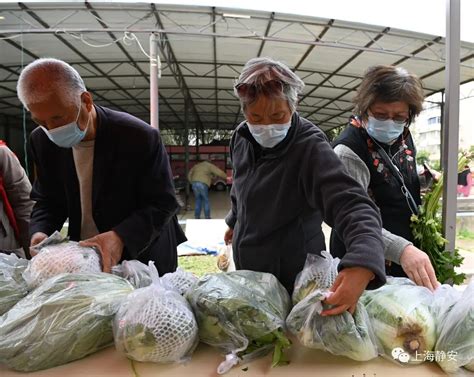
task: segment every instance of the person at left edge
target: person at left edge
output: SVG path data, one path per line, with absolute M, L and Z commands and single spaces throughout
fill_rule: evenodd
M 82 246 L 96 246 L 102 256 L 103 270 L 109 272 L 112 266 L 125 259 L 137 259 L 145 263 L 150 260 L 155 261 L 160 275 L 175 270 L 177 266 L 177 245 L 186 239 L 177 221 L 176 214 L 179 208 L 175 196 L 169 161 L 158 130 L 131 115 L 94 104 L 93 99 L 78 72 L 66 62 L 50 58 L 42 58 L 34 61 L 24 68 L 20 75 L 17 86 L 18 97 L 39 127 L 32 131 L 30 141 L 33 158 L 36 166 L 37 176 L 32 189 L 31 198 L 36 201 L 30 222 L 31 246 L 38 243 L 56 230 L 60 230 L 69 217 L 69 235 L 72 240 L 83 240 Z

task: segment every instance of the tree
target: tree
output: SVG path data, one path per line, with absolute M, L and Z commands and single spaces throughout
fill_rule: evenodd
M 421 150 L 417 152 L 417 156 L 416 159 L 418 164 L 421 165 L 422 165 L 429 162 L 430 160 L 430 154 L 428 151 L 424 150 Z

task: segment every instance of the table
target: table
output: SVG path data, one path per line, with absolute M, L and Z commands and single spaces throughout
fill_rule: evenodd
M 271 368 L 271 355 L 254 361 L 245 365 L 236 366 L 224 376 L 232 377 L 277 376 L 284 377 L 395 377 L 428 377 L 447 376 L 436 363 L 427 362 L 413 366 L 402 366 L 380 357 L 367 362 L 357 362 L 347 358 L 335 356 L 319 350 L 307 349 L 295 343 L 287 354 L 291 360 L 290 365 Z M 158 364 L 133 362 L 137 374 L 134 374 L 131 361 L 116 351 L 113 346 L 80 360 L 59 367 L 27 374 L 12 371 L 0 364 L 0 376 L 7 377 L 27 376 L 32 377 L 156 377 L 160 376 L 173 377 L 218 377 L 216 370 L 223 358 L 217 350 L 201 343 L 193 355 L 191 361 L 186 364 Z

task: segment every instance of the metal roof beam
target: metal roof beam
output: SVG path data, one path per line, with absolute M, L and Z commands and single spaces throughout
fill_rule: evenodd
M 177 60 L 173 50 L 167 36 L 166 32 L 160 32 L 161 38 L 161 43 L 157 43 L 160 49 L 162 54 L 165 58 L 171 71 L 174 73 L 176 82 L 183 93 L 184 97 L 189 99 L 190 106 L 193 112 L 196 122 L 196 126 L 203 129 L 203 125 L 200 118 L 186 82 L 182 74 L 179 64 L 177 64 Z M 150 3 L 151 10 L 152 10 L 156 20 L 156 24 L 160 29 L 164 30 L 163 24 L 160 17 L 158 10 L 156 8 L 154 3 Z

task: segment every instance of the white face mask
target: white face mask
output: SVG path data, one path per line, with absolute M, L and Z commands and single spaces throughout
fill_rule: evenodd
M 42 126 L 41 127 L 51 141 L 60 147 L 65 148 L 70 148 L 80 143 L 84 138 L 87 132 L 90 120 L 90 116 L 85 130 L 81 130 L 77 122 L 79 118 L 81 109 L 81 104 L 80 104 L 78 113 L 75 121 L 67 124 L 66 125 L 49 130 Z
M 267 148 L 271 148 L 275 146 L 281 142 L 286 136 L 291 126 L 291 119 L 289 122 L 281 124 L 257 125 L 252 125 L 247 120 L 247 124 L 250 132 L 254 138 L 262 147 Z
M 394 122 L 391 118 L 383 121 L 379 120 L 369 115 L 367 126 L 367 133 L 373 138 L 382 143 L 389 144 L 393 143 L 402 133 L 404 129 L 406 123 L 400 123 Z

